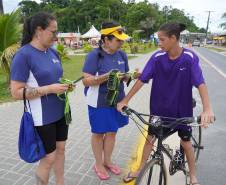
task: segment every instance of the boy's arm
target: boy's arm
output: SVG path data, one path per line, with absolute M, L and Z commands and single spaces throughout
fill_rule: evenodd
M 203 111 L 201 115 L 201 123 L 204 127 L 208 127 L 209 123 L 213 123 L 214 121 L 214 114 L 212 110 L 212 108 L 210 104 L 207 88 L 205 84 L 204 83 L 200 85 L 199 84 L 198 88 L 200 96 L 202 101 L 203 107 Z
M 117 104 L 117 110 L 121 112 L 123 107 L 127 106 L 129 101 L 130 101 L 130 100 L 140 89 L 143 85 L 144 83 L 141 81 L 139 80 L 138 79 L 132 88 L 129 92 L 124 98 L 122 101 Z

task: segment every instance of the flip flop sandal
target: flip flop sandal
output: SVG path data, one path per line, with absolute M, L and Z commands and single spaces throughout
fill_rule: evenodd
M 128 183 L 136 179 L 138 177 L 136 176 L 132 176 L 130 171 L 123 179 L 124 182 L 127 183 Z
M 109 175 L 99 171 L 98 170 L 96 167 L 96 166 L 95 164 L 93 168 L 96 174 L 99 178 L 101 180 L 107 180 L 111 177 Z
M 112 173 L 116 175 L 120 175 L 121 174 L 121 170 L 117 165 L 111 164 L 113 165 L 105 165 L 105 167 L 109 169 Z

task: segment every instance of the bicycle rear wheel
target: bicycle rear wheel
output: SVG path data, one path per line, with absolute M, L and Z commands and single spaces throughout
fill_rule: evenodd
M 202 135 L 202 131 L 201 127 L 193 127 L 192 130 L 192 135 L 191 139 L 192 145 L 194 149 L 195 157 L 196 162 L 197 162 L 199 157 L 200 151 L 201 141 Z
M 137 178 L 135 185 L 166 185 L 167 183 L 167 174 L 166 169 L 164 164 L 161 164 L 161 161 L 156 159 L 153 159 L 147 163 L 146 164 L 142 170 Z

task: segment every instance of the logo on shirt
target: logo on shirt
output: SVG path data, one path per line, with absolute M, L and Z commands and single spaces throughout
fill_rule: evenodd
M 126 63 L 123 61 L 118 61 L 119 66 L 120 65 Z
M 184 67 L 179 69 L 181 70 L 180 71 L 186 70 L 186 68 Z
M 61 62 L 57 59 L 52 59 L 52 61 L 55 65 L 55 63 L 59 63 Z

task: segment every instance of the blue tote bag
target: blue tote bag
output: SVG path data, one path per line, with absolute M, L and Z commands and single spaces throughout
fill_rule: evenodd
M 25 161 L 29 163 L 33 163 L 38 161 L 46 155 L 44 147 L 41 139 L 38 134 L 34 125 L 34 123 L 30 106 L 29 100 L 27 100 L 30 112 L 29 113 L 28 108 L 26 104 L 26 97 L 25 99 L 26 87 L 25 89 L 24 87 L 23 92 L 24 112 L 22 117 L 20 126 L 19 135 L 18 145 L 19 153 L 20 158 Z

